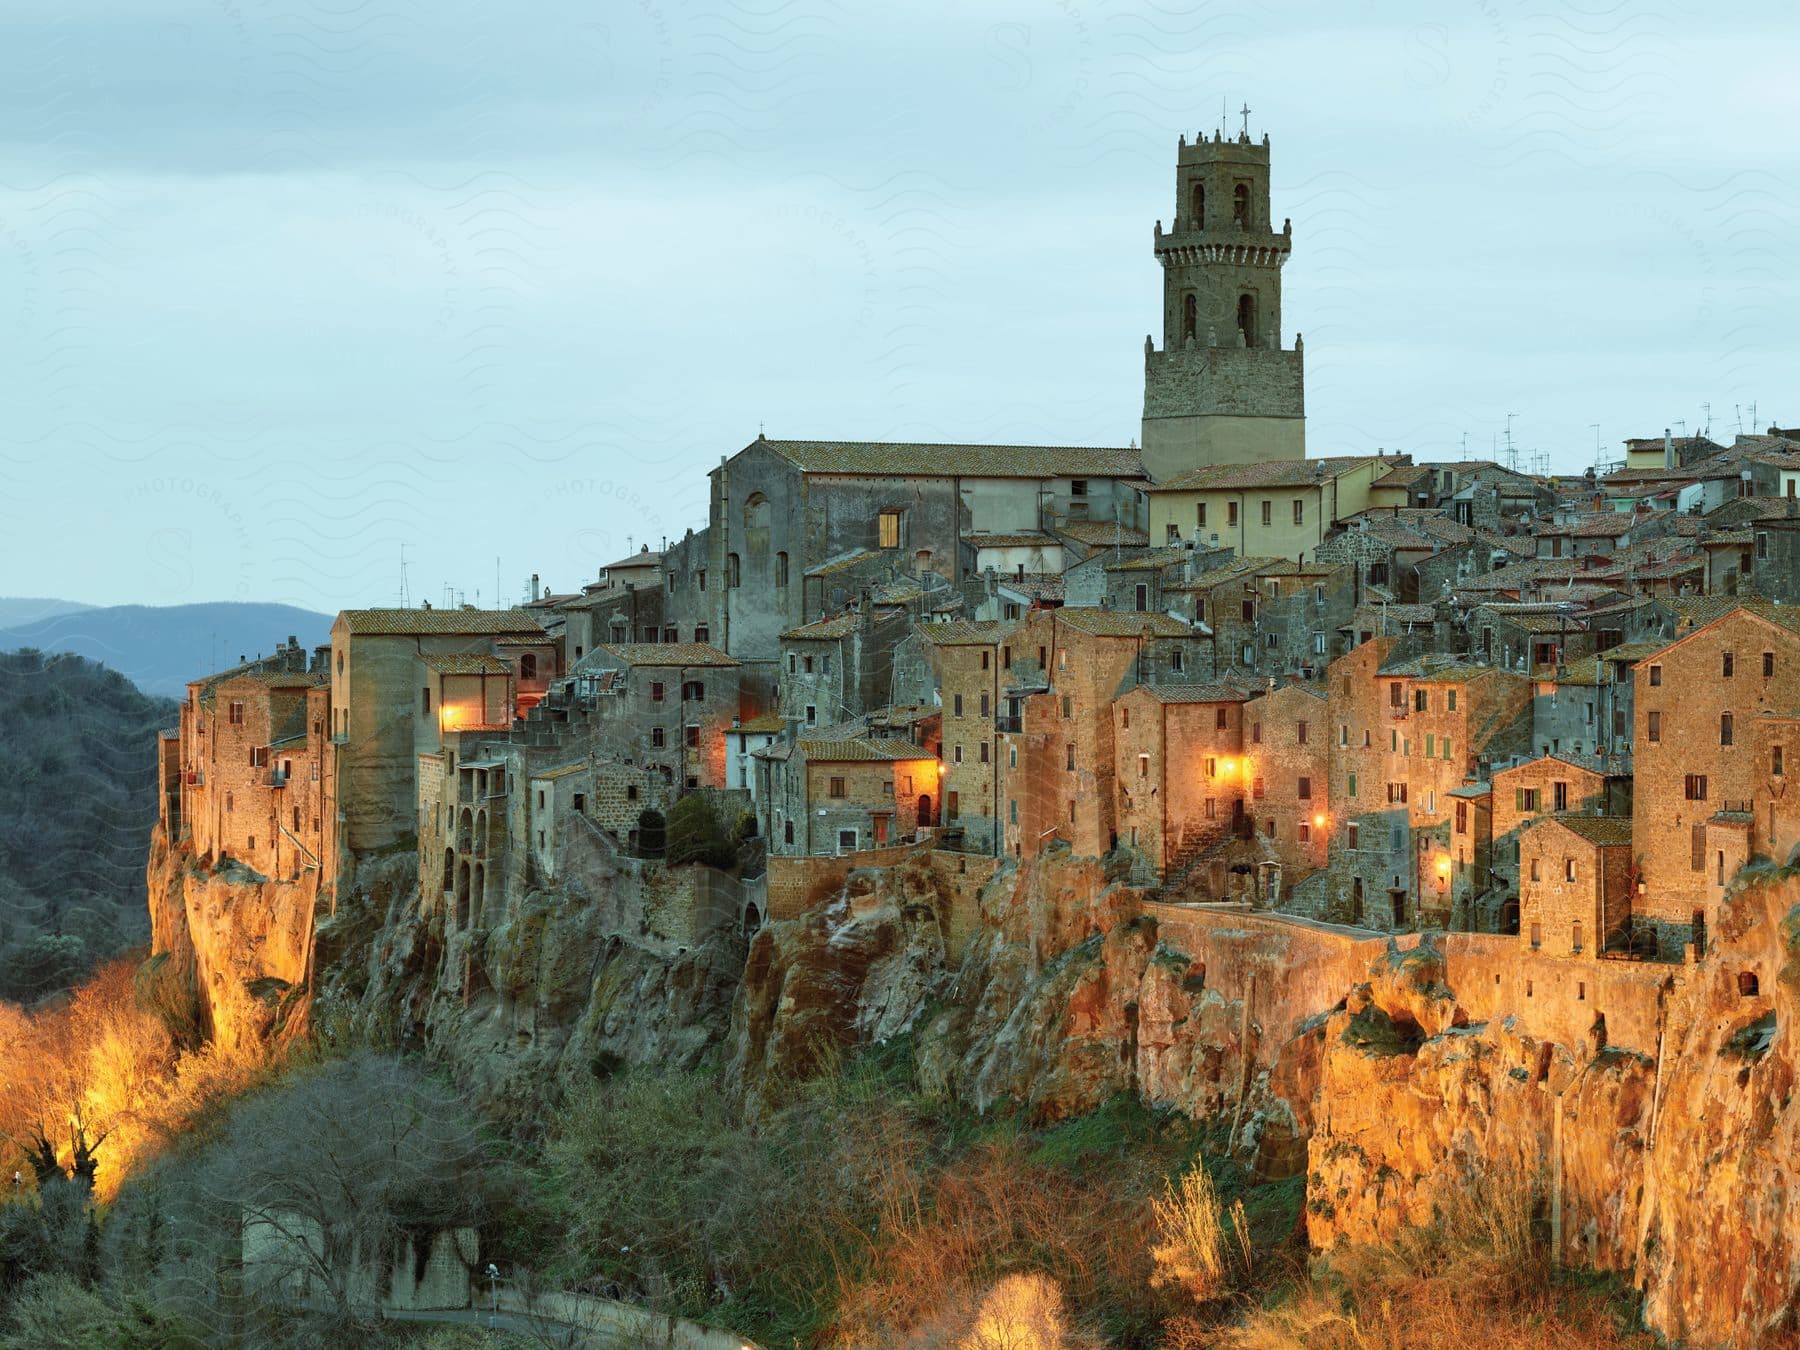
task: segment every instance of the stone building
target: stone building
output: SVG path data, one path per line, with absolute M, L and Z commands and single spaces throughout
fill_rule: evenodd
M 1521 882 L 1521 840 L 1525 831 L 1538 820 L 1555 815 L 1605 815 L 1629 818 L 1631 803 L 1630 779 L 1606 773 L 1595 766 L 1549 754 L 1497 769 L 1492 773 L 1491 840 L 1491 866 L 1494 884 L 1510 898 L 1519 897 Z M 1502 926 L 1509 929 L 1513 913 L 1502 910 Z
M 1694 942 L 1703 951 L 1705 933 L 1716 921 L 1718 901 L 1740 866 L 1752 856 L 1771 856 L 1774 802 L 1784 794 L 1785 779 L 1768 775 L 1759 762 L 1756 729 L 1761 716 L 1786 717 L 1800 707 L 1800 615 L 1783 606 L 1742 605 L 1690 632 L 1635 665 L 1633 855 L 1644 882 L 1633 920 L 1655 931 L 1666 955 Z
M 1169 232 L 1156 222 L 1153 252 L 1163 273 L 1162 348 L 1146 337 L 1142 438 L 1144 466 L 1157 482 L 1212 463 L 1302 459 L 1305 453 L 1303 351 L 1298 334 L 1290 350 L 1281 346 L 1281 270 L 1292 248 L 1291 225 L 1274 230 L 1270 213 L 1270 150 L 1266 135 L 1259 146 L 1245 133 L 1233 139 L 1178 141 L 1175 212 Z
M 802 735 L 788 745 L 773 746 L 757 755 L 761 781 L 756 795 L 758 814 L 773 857 L 827 856 L 889 846 L 913 839 L 919 830 L 933 826 L 938 820 L 939 763 L 935 755 L 908 740 L 859 736 L 839 730 L 816 736 Z
M 975 569 L 974 535 L 1046 535 L 1062 522 L 1139 524 L 1134 486 L 1144 475 L 1139 453 L 1131 448 L 965 445 L 778 440 L 759 437 L 712 472 L 708 528 L 665 552 L 664 572 L 681 636 L 704 625 L 711 641 L 744 664 L 747 699 L 760 711 L 772 700 L 781 634 L 835 613 L 864 589 L 910 577 L 926 591 L 957 584 Z
M 494 656 L 496 640 L 509 636 L 540 637 L 543 630 L 537 620 L 523 610 L 368 609 L 342 611 L 332 627 L 330 702 L 344 845 L 358 851 L 387 847 L 416 827 L 415 788 L 417 755 L 436 747 L 442 724 L 437 710 L 425 708 L 422 693 L 430 677 L 421 657 Z M 483 714 L 509 726 L 518 709 L 490 708 Z
M 1115 757 L 1116 819 L 1120 842 L 1136 852 L 1156 879 L 1168 881 L 1232 834 L 1246 832 L 1246 768 L 1244 754 L 1243 692 L 1230 688 L 1197 684 L 1138 685 L 1114 701 L 1111 712 Z
M 912 627 L 903 611 L 878 612 L 868 597 L 861 598 L 853 609 L 788 630 L 781 634 L 776 707 L 783 717 L 808 727 L 856 717 L 889 703 L 893 685 L 894 648 Z
M 913 637 L 925 654 L 939 689 L 943 757 L 942 802 L 943 823 L 949 830 L 961 832 L 962 846 L 972 852 L 998 853 L 998 780 L 996 766 L 1002 686 L 1011 659 L 1014 624 L 954 622 L 916 625 Z
M 1250 799 L 1247 808 L 1257 831 L 1268 842 L 1281 864 L 1281 888 L 1288 892 L 1327 864 L 1329 838 L 1335 823 L 1330 795 L 1330 707 L 1323 686 L 1287 681 L 1254 698 L 1243 711 L 1248 724 L 1245 772 L 1249 780 Z
M 726 732 L 741 716 L 738 663 L 716 647 L 699 642 L 601 644 L 574 670 L 573 697 L 598 713 L 592 735 L 597 754 L 629 764 L 652 767 L 674 792 L 726 786 Z
M 1621 817 L 1552 815 L 1535 820 L 1521 834 L 1520 935 L 1522 945 L 1532 953 L 1595 960 L 1603 953 L 1608 936 L 1624 934 L 1632 906 L 1631 821 Z
M 1207 639 L 1171 615 L 1068 607 L 1028 615 L 1002 645 L 1002 685 L 996 719 L 1004 752 L 998 798 L 1007 805 L 1002 837 L 1006 852 L 1016 857 L 1031 857 L 1053 837 L 1071 845 L 1077 856 L 1102 856 L 1116 843 L 1112 700 L 1134 684 L 1185 684 L 1207 651 Z
M 1159 480 L 1148 489 L 1150 538 L 1159 545 L 1192 538 L 1202 547 L 1233 548 L 1239 557 L 1270 556 L 1309 562 L 1343 520 L 1367 509 L 1370 485 L 1388 462 L 1373 456 L 1350 456 L 1315 460 L 1294 459 L 1212 464 Z

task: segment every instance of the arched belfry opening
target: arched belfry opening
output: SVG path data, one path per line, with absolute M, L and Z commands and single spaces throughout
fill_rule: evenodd
M 1197 299 L 1194 293 L 1190 292 L 1185 295 L 1183 302 L 1183 339 L 1191 339 L 1196 337 L 1197 317 Z
M 1255 298 L 1247 292 L 1239 296 L 1237 311 L 1237 325 L 1246 347 L 1257 347 L 1257 319 Z
M 1205 191 L 1204 184 L 1197 182 L 1191 186 L 1190 209 L 1191 228 L 1198 230 L 1205 229 Z
M 1247 230 L 1250 226 L 1250 198 L 1248 184 L 1238 183 L 1233 190 L 1233 221 L 1238 228 Z

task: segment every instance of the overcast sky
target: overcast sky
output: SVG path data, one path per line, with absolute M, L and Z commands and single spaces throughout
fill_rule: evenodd
M 1283 343 L 1305 332 L 1309 451 L 1489 455 L 1510 413 L 1521 454 L 1572 471 L 1624 437 L 1710 422 L 1714 435 L 1800 418 L 1795 322 L 1800 254 L 1800 20 L 1787 4 L 1588 3 L 998 0 L 870 5 L 846 0 L 540 0 L 12 0 L 0 10 L 0 594 L 48 594 L 97 603 L 262 599 L 328 610 L 397 600 L 404 545 L 412 598 L 517 599 L 529 573 L 567 590 L 628 549 L 705 523 L 705 471 L 756 436 L 1124 444 L 1138 436 L 1143 341 L 1160 314 L 1151 222 L 1172 217 L 1175 137 L 1217 127 L 1222 104 L 1274 143 L 1274 218 L 1293 218 Z

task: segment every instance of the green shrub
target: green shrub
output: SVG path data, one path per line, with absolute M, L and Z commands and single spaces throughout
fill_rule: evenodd
M 735 847 L 725 833 L 709 798 L 704 794 L 691 793 L 679 799 L 668 817 L 666 861 L 671 866 L 697 862 L 720 868 L 730 869 L 735 860 Z

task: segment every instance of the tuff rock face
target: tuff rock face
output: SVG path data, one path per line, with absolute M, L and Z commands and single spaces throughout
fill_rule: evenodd
M 924 876 L 857 875 L 839 900 L 757 936 L 734 1012 L 729 1071 L 734 1089 L 753 1107 L 775 1077 L 807 1071 L 807 1045 L 848 1047 L 910 1028 L 922 1080 L 980 1110 L 1015 1102 L 1040 1121 L 1086 1112 L 1119 1091 L 1230 1125 L 1233 1144 L 1268 1177 L 1307 1172 L 1307 1234 L 1315 1246 L 1384 1240 L 1404 1224 L 1429 1223 L 1438 1205 L 1507 1184 L 1529 1184 L 1565 1263 L 1631 1273 L 1644 1290 L 1647 1324 L 1666 1335 L 1702 1343 L 1759 1344 L 1793 1337 L 1800 1298 L 1800 1227 L 1788 1213 L 1800 1174 L 1800 1111 L 1791 1110 L 1797 1044 L 1786 1034 L 1800 993 L 1800 877 L 1770 873 L 1739 884 L 1706 963 L 1681 971 L 1662 1010 L 1661 1054 L 1607 1044 L 1603 1022 L 1573 1045 L 1527 1034 L 1508 1017 L 1471 1020 L 1431 941 L 1327 938 L 1326 929 L 1252 918 L 1204 927 L 1108 878 L 1099 864 L 1054 856 L 999 872 L 981 896 L 981 925 L 954 971 L 942 967 L 942 908 Z
M 1764 870 L 1729 893 L 1706 961 L 1672 971 L 1654 1015 L 1657 1047 L 1607 1045 L 1603 1023 L 1567 1043 L 1527 1034 L 1504 1012 L 1471 1018 L 1436 943 L 1155 902 L 1098 863 L 1057 853 L 999 870 L 980 895 L 978 927 L 959 952 L 947 954 L 952 905 L 923 862 L 852 874 L 840 894 L 792 921 L 767 925 L 748 944 L 730 927 L 687 947 L 655 935 L 654 884 L 624 862 L 597 863 L 577 884 L 527 895 L 504 926 L 446 938 L 439 915 L 418 905 L 415 858 L 406 853 L 361 860 L 336 896 L 201 863 L 157 840 L 149 874 L 157 955 L 191 987 L 203 1024 L 228 1043 L 272 1035 L 309 1017 L 317 1033 L 415 1045 L 449 1063 L 480 1100 L 523 1121 L 555 1083 L 633 1062 L 693 1066 L 723 1043 L 726 1089 L 752 1114 L 841 1051 L 909 1033 L 921 1081 L 979 1110 L 1015 1103 L 1041 1122 L 1090 1111 L 1118 1092 L 1227 1125 L 1233 1146 L 1267 1177 L 1307 1174 L 1306 1232 L 1316 1247 L 1384 1239 L 1403 1224 L 1428 1222 L 1439 1203 L 1528 1177 L 1565 1262 L 1632 1273 L 1653 1330 L 1696 1343 L 1758 1344 L 1793 1339 L 1800 1296 L 1800 1227 L 1788 1209 L 1800 1183 L 1800 1118 L 1792 1100 L 1800 1048 L 1789 1033 L 1800 995 L 1800 876 Z

